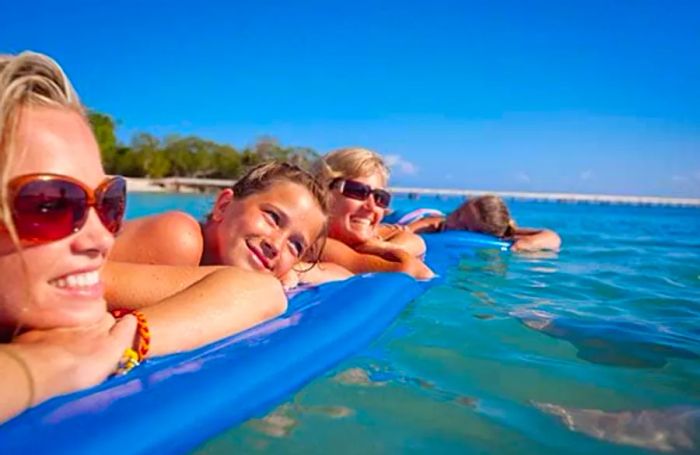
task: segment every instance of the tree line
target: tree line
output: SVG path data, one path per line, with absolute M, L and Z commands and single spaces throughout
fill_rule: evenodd
M 261 137 L 254 145 L 238 150 L 232 146 L 193 136 L 170 135 L 160 138 L 145 132 L 136 133 L 128 144 L 123 144 L 116 138 L 116 124 L 111 116 L 94 111 L 89 113 L 89 120 L 101 151 L 103 164 L 107 173 L 135 177 L 159 178 L 172 176 L 208 178 L 236 179 L 250 167 L 265 161 L 274 160 L 285 160 L 307 169 L 319 155 L 312 148 L 282 146 L 273 137 Z

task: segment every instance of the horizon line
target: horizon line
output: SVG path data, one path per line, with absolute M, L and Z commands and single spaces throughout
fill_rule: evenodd
M 557 192 L 490 191 L 486 190 L 460 189 L 447 189 L 423 187 L 388 187 L 389 191 L 393 193 L 411 195 L 456 196 L 472 196 L 495 195 L 505 199 L 554 202 L 615 204 L 638 205 L 658 205 L 688 207 L 700 207 L 700 198 L 653 196 L 643 196 Z M 213 179 L 189 177 L 141 178 L 131 177 L 127 179 L 141 184 L 134 185 L 140 188 L 132 190 L 137 192 L 142 191 L 149 191 L 148 186 L 153 190 L 156 186 L 161 190 L 178 192 L 182 188 L 203 190 L 230 187 L 236 181 L 232 179 Z

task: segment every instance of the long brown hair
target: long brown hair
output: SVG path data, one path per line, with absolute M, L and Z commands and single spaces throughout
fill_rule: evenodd
M 473 198 L 466 201 L 459 207 L 450 216 L 458 220 L 464 215 L 472 214 L 477 226 L 473 230 L 503 238 L 511 237 L 514 233 L 515 226 L 508 209 L 502 198 L 494 195 L 486 195 Z M 458 225 L 453 228 L 462 229 L 467 228 Z

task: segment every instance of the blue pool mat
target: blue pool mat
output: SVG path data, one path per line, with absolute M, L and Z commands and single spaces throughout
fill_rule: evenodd
M 111 379 L 96 387 L 50 400 L 0 426 L 0 453 L 71 453 L 129 454 L 134 453 L 186 453 L 223 431 L 252 417 L 262 415 L 307 383 L 366 345 L 384 331 L 408 303 L 440 280 L 419 282 L 403 274 L 386 273 L 357 276 L 342 282 L 330 283 L 300 291 L 290 299 L 288 311 L 283 315 L 245 332 L 190 352 L 150 360 L 126 376 Z M 482 235 L 466 233 L 445 233 L 424 236 L 428 247 L 427 263 L 441 275 L 463 255 L 480 247 L 507 249 L 507 243 Z

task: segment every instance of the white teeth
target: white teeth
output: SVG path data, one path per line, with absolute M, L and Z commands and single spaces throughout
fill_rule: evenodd
M 369 225 L 371 224 L 371 220 L 367 218 L 351 218 L 351 222 L 357 223 L 358 224 Z
M 84 273 L 74 274 L 65 277 L 50 281 L 50 284 L 59 288 L 74 288 L 89 287 L 98 284 L 100 280 L 100 275 L 98 271 L 93 271 Z

